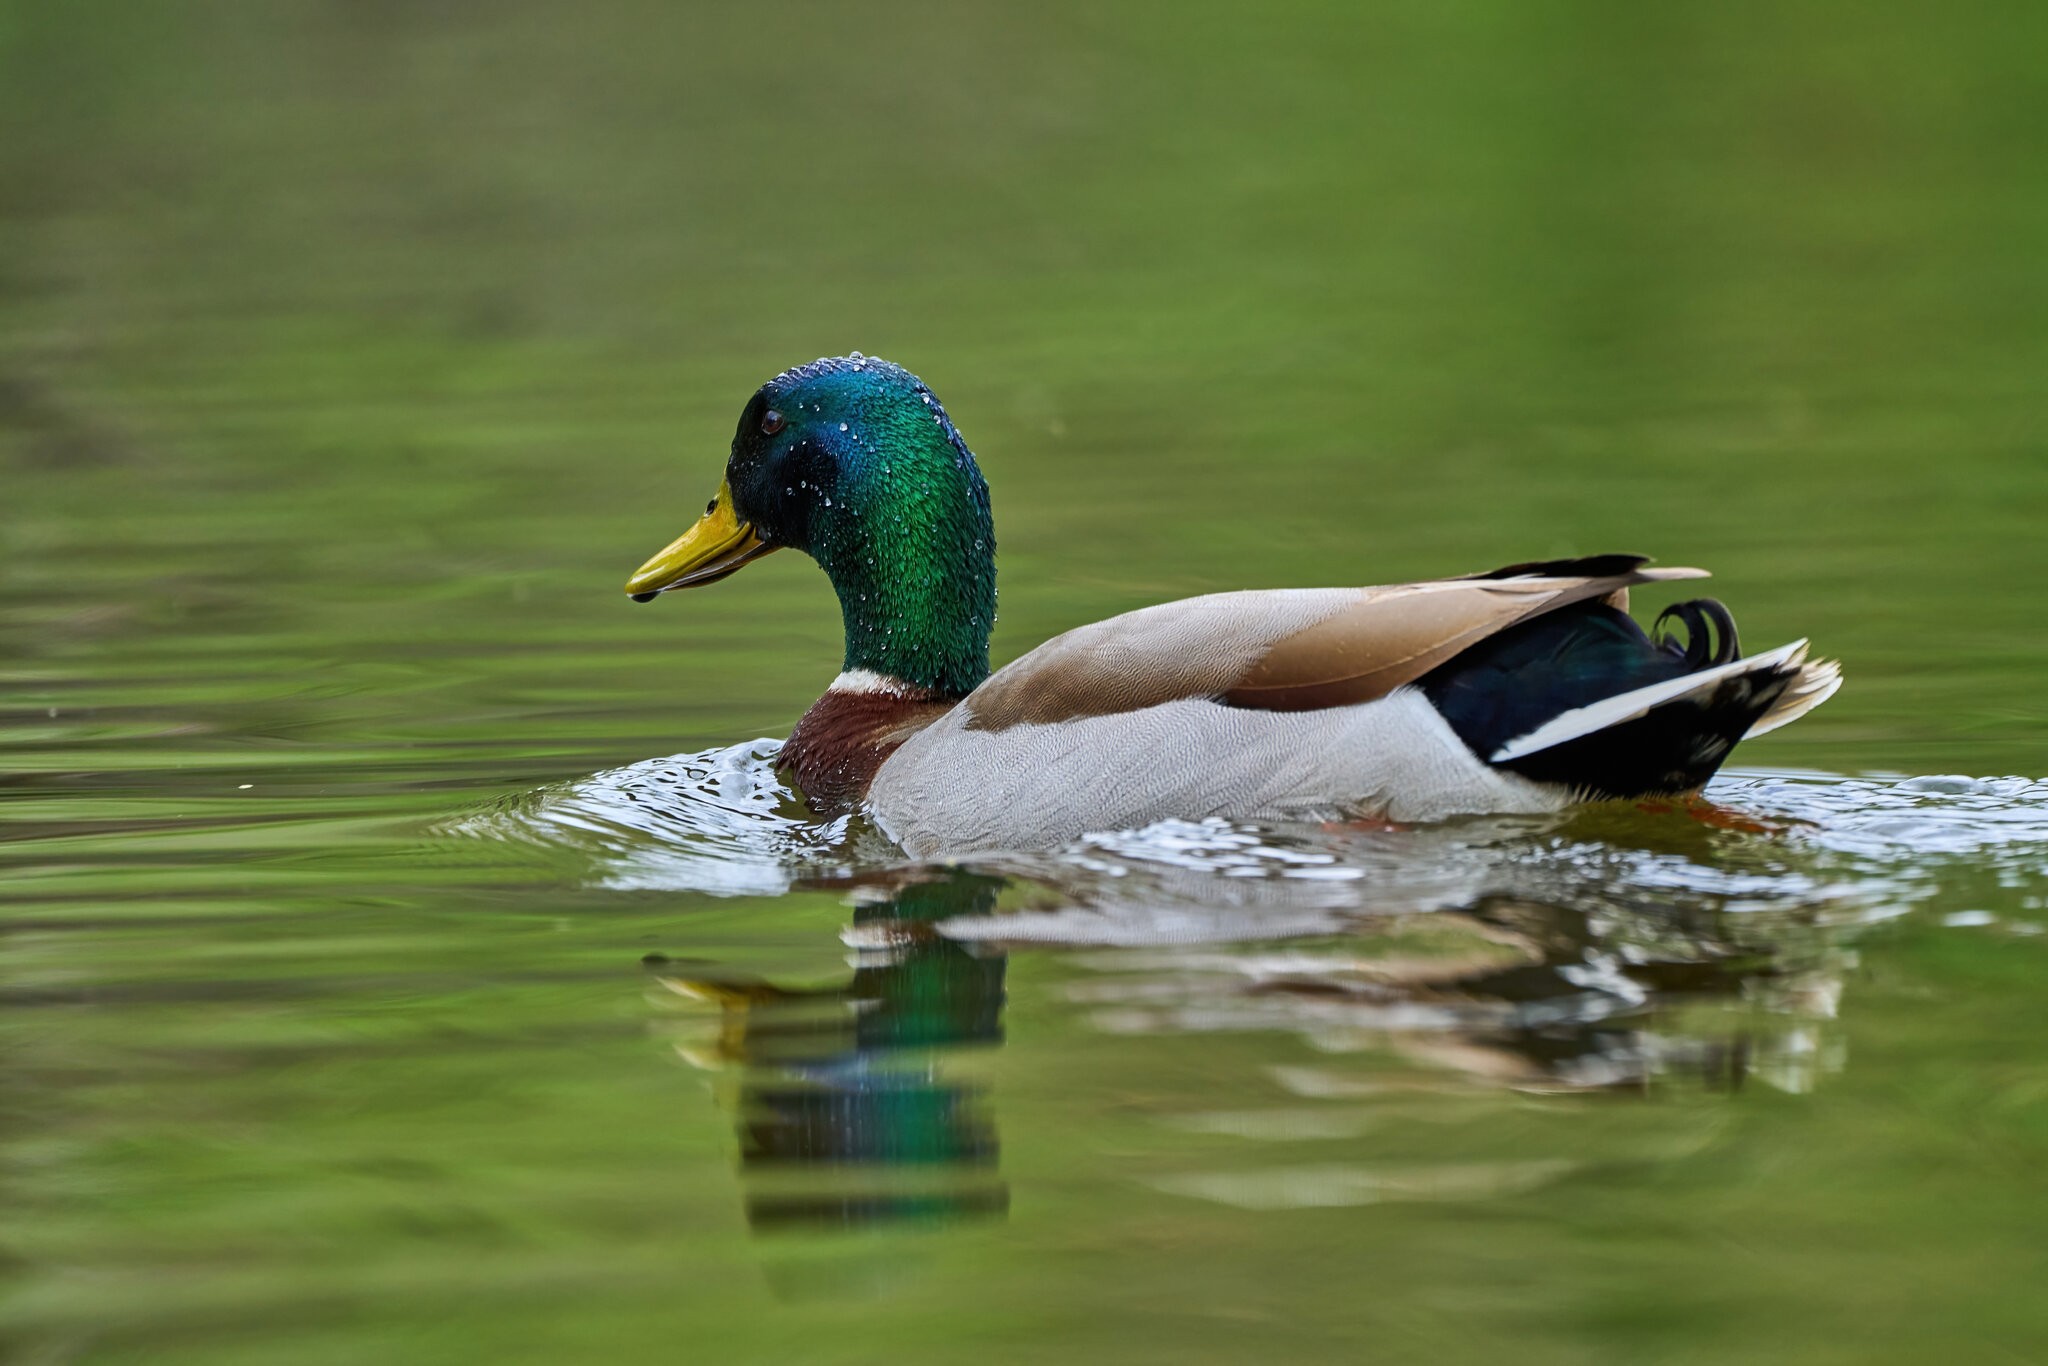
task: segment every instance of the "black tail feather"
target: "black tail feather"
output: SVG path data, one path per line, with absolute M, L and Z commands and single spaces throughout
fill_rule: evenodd
M 1738 633 L 1730 612 L 1715 599 L 1699 599 L 1674 605 L 1658 617 L 1654 639 L 1623 612 L 1600 602 L 1585 602 L 1530 620 L 1477 644 L 1431 672 L 1418 684 L 1468 747 L 1483 760 L 1563 713 L 1642 687 L 1682 677 L 1741 659 Z M 1498 765 L 1535 781 L 1560 784 L 1591 797 L 1627 797 L 1692 791 L 1709 780 L 1744 733 L 1777 700 L 1797 672 L 1793 670 L 1743 675 L 1725 680 L 1702 697 L 1665 704 L 1642 716 Z M 1683 630 L 1681 643 L 1669 623 Z
M 1634 718 L 1499 765 L 1532 780 L 1557 784 L 1589 798 L 1625 798 L 1694 792 L 1710 780 L 1754 722 L 1777 701 L 1797 674 L 1797 668 L 1739 675 L 1722 681 L 1703 697 L 1669 703 Z
M 1609 553 L 1583 557 L 1522 562 L 1467 577 L 1483 580 L 1497 580 L 1529 576 L 1552 577 L 1586 577 L 1599 578 L 1630 574 L 1650 563 L 1650 557 L 1636 554 Z

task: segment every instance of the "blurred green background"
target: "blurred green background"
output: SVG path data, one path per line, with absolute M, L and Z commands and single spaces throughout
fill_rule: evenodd
M 2034 1359 L 2044 1119 L 2037 949 L 1905 930 L 1866 987 L 1862 1067 L 1804 1110 L 1777 1096 L 1710 1157 L 1495 1209 L 1419 1207 L 1370 1225 L 1167 1211 L 1129 1181 L 1153 1162 L 1128 1113 L 1266 1066 L 1275 1040 L 1108 1042 L 1071 1021 L 1061 961 L 1014 964 L 1003 1104 L 1013 1180 L 1038 1194 L 921 1288 L 798 1311 L 766 1299 L 737 1219 L 719 1119 L 647 1037 L 636 955 L 664 951 L 829 976 L 844 908 L 824 894 L 741 902 L 594 889 L 576 865 L 501 861 L 423 832 L 493 797 L 635 759 L 781 733 L 837 669 L 839 616 L 814 565 L 779 556 L 714 590 L 632 607 L 619 586 L 714 490 L 740 404 L 785 365 L 860 348 L 914 369 L 944 398 L 992 482 L 1002 552 L 997 661 L 1105 613 L 1214 588 L 1403 581 L 1540 557 L 1624 549 L 1711 568 L 1753 648 L 1807 634 L 1849 670 L 1842 696 L 1739 761 L 1840 772 L 2048 772 L 2048 640 L 2038 622 L 2048 503 L 2048 8 L 1890 3 L 900 4 L 301 0 L 0 4 L 0 851 L 10 886 L 8 1347 L 19 1361 L 659 1360 L 1217 1359 L 1632 1361 Z M 2033 915 L 2038 883 L 1992 869 L 1944 905 Z
M 783 726 L 835 663 L 837 615 L 810 565 L 776 561 L 735 590 L 633 612 L 609 590 L 702 505 L 746 394 L 786 364 L 857 348 L 910 365 L 956 410 L 997 491 L 1005 612 L 999 657 L 1109 610 L 1214 587 L 1398 580 L 1611 546 L 1709 566 L 1758 643 L 1805 633 L 1854 661 L 1855 687 L 1784 747 L 1804 760 L 1851 742 L 1853 761 L 1915 765 L 1931 740 L 1949 765 L 2041 768 L 2040 636 L 2029 602 L 2048 499 L 2048 183 L 2038 174 L 2048 98 L 2037 60 L 2048 16 L 2014 5 L 1995 21 L 1903 6 L 1380 5 L 1361 7 L 643 5 L 194 4 L 0 10 L 0 290 L 10 484 L 8 575 L 60 595 L 120 557 L 152 572 L 104 605 L 152 624 L 209 584 L 284 583 L 327 668 L 400 664 L 458 634 L 491 653 L 570 637 L 602 655 L 552 661 L 555 686 L 645 714 L 650 732 L 703 739 Z M 747 660 L 744 719 L 730 723 L 737 644 L 778 636 L 772 670 Z M 688 663 L 688 691 L 721 704 L 700 721 L 645 686 Z

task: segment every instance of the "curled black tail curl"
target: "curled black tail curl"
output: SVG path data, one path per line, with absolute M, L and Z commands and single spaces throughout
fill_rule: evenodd
M 1733 662 L 1741 657 L 1738 633 L 1731 614 L 1720 601 L 1708 597 L 1678 603 L 1666 608 L 1654 621 L 1652 637 L 1661 649 L 1682 660 L 1689 672 Z M 1674 618 L 1684 628 L 1685 640 L 1682 647 L 1666 624 Z

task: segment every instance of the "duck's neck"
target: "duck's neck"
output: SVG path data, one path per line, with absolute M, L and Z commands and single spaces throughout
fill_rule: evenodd
M 924 698 L 962 698 L 989 675 L 988 644 L 995 615 L 994 541 L 985 487 L 970 463 L 951 480 L 918 481 L 913 472 L 887 501 L 839 524 L 829 542 L 813 551 L 831 579 L 840 602 L 845 634 L 843 678 L 878 680 Z
M 855 684 L 896 685 L 902 690 L 954 698 L 963 697 L 988 676 L 989 627 L 993 611 L 993 590 L 960 599 L 957 585 L 897 581 L 840 590 L 845 639 L 841 680 L 851 679 Z

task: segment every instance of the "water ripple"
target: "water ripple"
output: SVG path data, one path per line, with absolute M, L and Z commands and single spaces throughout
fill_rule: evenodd
M 774 768 L 781 742 L 763 738 L 720 749 L 647 760 L 523 794 L 446 827 L 447 832 L 585 852 L 595 864 L 593 883 L 616 890 L 687 890 L 722 895 L 772 895 L 787 891 L 798 877 L 845 868 L 859 845 L 850 816 L 818 821 Z
M 1662 808 L 1613 805 L 1546 817 L 1476 818 L 1394 830 L 1374 823 L 1169 821 L 1140 830 L 1093 834 L 1050 853 L 976 855 L 968 865 L 1033 884 L 1042 892 L 1027 906 L 948 926 L 960 936 L 1066 943 L 1134 944 L 1263 939 L 1333 932 L 1358 915 L 1438 911 L 1503 899 L 1570 905 L 1589 914 L 1674 910 L 1752 911 L 1802 908 L 1840 922 L 1889 917 L 1924 899 L 1952 875 L 1993 876 L 2006 887 L 2048 883 L 2048 781 L 2020 778 L 1845 776 L 1806 771 L 1736 770 L 1716 779 L 1703 804 Z M 724 895 L 775 895 L 798 885 L 849 882 L 907 866 L 900 852 L 861 818 L 815 819 L 775 769 L 778 742 L 767 740 L 641 762 L 522 795 L 449 827 L 456 834 L 524 842 L 581 855 L 591 884 L 628 890 L 682 890 Z

